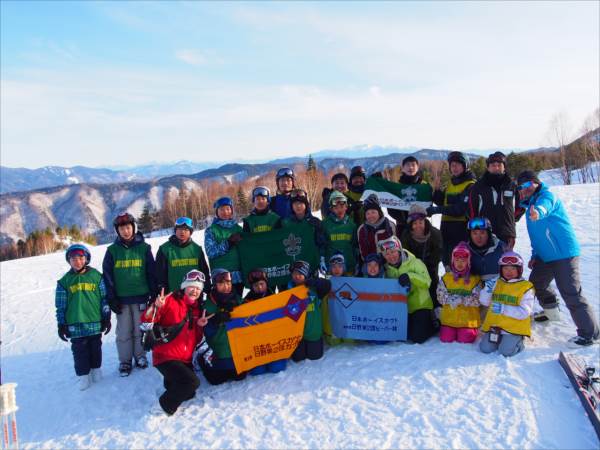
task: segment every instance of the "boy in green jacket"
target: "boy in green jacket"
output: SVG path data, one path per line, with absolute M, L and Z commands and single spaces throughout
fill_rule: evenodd
M 357 273 L 356 266 L 358 258 L 357 226 L 347 213 L 348 206 L 346 196 L 340 192 L 334 191 L 329 198 L 331 212 L 322 224 L 326 239 L 326 248 L 325 257 L 328 261 L 335 253 L 342 253 L 345 259 L 347 271 L 346 275 L 351 276 Z
M 107 334 L 111 330 L 110 311 L 106 298 L 105 286 L 100 273 L 95 269 L 89 267 L 91 256 L 89 251 L 84 245 L 76 244 L 70 246 L 66 252 L 66 259 L 71 268 L 57 283 L 55 298 L 56 315 L 58 326 L 58 337 L 66 343 L 70 337 L 76 375 L 79 377 L 79 389 L 84 390 L 90 387 L 91 381 L 97 382 L 102 379 L 101 366 L 102 359 L 101 344 L 102 333 Z
M 254 207 L 250 215 L 243 219 L 243 232 L 256 233 L 267 232 L 281 227 L 281 220 L 280 216 L 270 210 L 270 202 L 271 200 L 269 188 L 262 186 L 258 186 L 252 190 L 252 200 Z
M 397 278 L 400 285 L 408 289 L 408 339 L 415 343 L 423 343 L 435 333 L 432 311 L 433 304 L 429 291 L 431 279 L 424 263 L 408 251 L 403 249 L 399 239 L 395 235 L 387 239 L 378 242 L 378 250 L 385 259 L 385 278 Z

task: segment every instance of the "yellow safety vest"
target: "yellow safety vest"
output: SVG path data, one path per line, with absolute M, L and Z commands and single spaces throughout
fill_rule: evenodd
M 495 286 L 492 296 L 492 303 L 499 303 L 511 306 L 519 306 L 526 292 L 534 288 L 531 282 L 525 280 L 512 283 L 507 282 L 499 278 Z M 490 306 L 481 329 L 486 332 L 493 327 L 497 327 L 512 334 L 527 336 L 531 335 L 531 316 L 521 320 L 500 314 L 495 314 Z
M 480 314 L 478 306 L 472 306 L 458 305 L 454 307 L 445 303 L 441 308 L 440 319 L 442 325 L 457 328 L 479 328 L 481 324 Z M 452 273 L 448 272 L 442 277 L 442 281 L 447 290 L 449 295 L 457 295 L 466 296 L 471 295 L 476 286 L 481 283 L 481 278 L 477 275 L 471 275 L 468 285 L 464 283 L 464 279 L 461 278 L 455 281 Z
M 449 206 L 448 197 L 451 196 L 457 196 L 460 194 L 471 185 L 475 183 L 475 180 L 470 179 L 456 185 L 450 183 L 447 187 L 444 194 L 444 199 L 443 206 Z M 449 222 L 466 222 L 467 220 L 464 215 L 458 216 L 452 216 L 443 214 L 442 217 L 442 221 Z

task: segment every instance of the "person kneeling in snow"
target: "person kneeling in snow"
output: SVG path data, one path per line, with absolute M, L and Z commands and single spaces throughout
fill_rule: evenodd
M 480 301 L 481 305 L 489 306 L 482 328 L 485 333 L 480 343 L 480 350 L 484 353 L 491 353 L 497 350 L 504 356 L 508 357 L 515 355 L 524 349 L 523 337 L 531 335 L 531 316 L 535 299 L 533 285 L 522 277 L 524 263 L 520 255 L 512 251 L 503 253 L 499 261 L 500 269 L 500 276 L 491 288 L 486 288 L 481 292 Z
M 58 326 L 58 337 L 66 343 L 70 337 L 76 374 L 79 378 L 79 389 L 84 390 L 90 387 L 90 381 L 98 382 L 102 377 L 101 370 L 102 355 L 101 348 L 101 333 L 108 334 L 111 328 L 110 311 L 106 297 L 105 285 L 101 274 L 95 269 L 89 267 L 91 256 L 89 251 L 84 245 L 74 244 L 69 247 L 66 252 L 66 259 L 71 268 L 57 283 L 55 297 L 56 315 Z
M 155 301 L 142 315 L 142 323 L 151 325 L 155 336 L 159 335 L 152 349 L 152 361 L 154 366 L 164 377 L 163 383 L 166 390 L 159 398 L 160 407 L 168 415 L 174 414 L 183 402 L 193 398 L 200 382 L 192 367 L 192 357 L 195 346 L 203 338 L 203 329 L 212 315 L 206 316 L 206 310 L 202 311 L 200 306 L 205 280 L 204 274 L 198 270 L 192 270 L 185 275 L 179 289 L 165 297 L 163 288 L 160 294 Z

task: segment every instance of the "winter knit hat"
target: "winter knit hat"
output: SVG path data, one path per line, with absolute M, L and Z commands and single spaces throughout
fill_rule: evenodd
M 366 214 L 366 211 L 370 209 L 377 210 L 379 213 L 380 217 L 383 217 L 383 214 L 380 202 L 377 195 L 375 194 L 371 194 L 364 200 L 363 205 L 363 209 Z
M 298 260 L 293 263 L 290 268 L 290 274 L 296 271 L 303 275 L 304 275 L 305 278 L 308 278 L 310 274 L 310 266 L 308 262 L 300 260 Z
M 188 287 L 194 286 L 203 291 L 205 280 L 205 275 L 200 271 L 195 269 L 188 272 L 184 277 L 180 286 L 181 289 L 184 289 Z
M 496 152 L 491 154 L 490 154 L 486 160 L 486 166 L 488 166 L 492 163 L 496 163 L 497 162 L 501 163 L 506 167 L 507 160 L 505 154 L 499 151 Z
M 452 250 L 451 261 L 451 270 L 453 274 L 454 281 L 458 281 L 461 276 L 464 278 L 464 283 L 467 284 L 470 282 L 471 256 L 471 252 L 466 242 L 462 241 Z M 467 259 L 467 265 L 462 271 L 458 271 L 454 265 L 454 257 L 458 257 Z
M 448 154 L 447 161 L 449 165 L 452 162 L 457 162 L 463 165 L 465 171 L 467 170 L 468 166 L 468 161 L 465 157 L 463 153 L 459 151 L 453 151 Z
M 411 205 L 411 206 L 408 213 L 407 222 L 409 225 L 415 220 L 421 219 L 425 219 L 427 217 L 427 213 L 425 208 L 419 204 L 414 203 L 416 204 Z
M 349 180 L 346 174 L 340 172 L 333 175 L 333 176 L 331 179 L 332 186 L 336 179 L 342 179 L 347 183 L 345 184 L 349 184 Z
M 211 281 L 213 285 L 213 286 L 217 284 L 216 283 L 221 281 L 226 278 L 227 275 L 230 275 L 230 272 L 228 270 L 220 268 L 216 268 L 218 269 L 214 269 L 211 273 Z
M 329 269 L 331 272 L 331 266 L 335 264 L 342 265 L 345 272 L 346 268 L 345 261 L 345 258 L 342 253 L 334 253 L 330 258 L 328 264 L 329 262 Z
M 531 181 L 539 185 L 541 182 L 534 171 L 529 170 L 525 170 L 520 173 L 517 178 L 517 185 L 521 185 L 529 181 Z

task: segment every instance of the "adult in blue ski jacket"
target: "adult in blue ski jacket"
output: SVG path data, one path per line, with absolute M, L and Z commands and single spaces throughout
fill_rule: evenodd
M 538 178 L 533 171 L 523 171 L 517 178 L 521 206 L 526 209 L 526 223 L 532 247 L 532 255 L 529 265 L 532 271 L 528 280 L 533 283 L 537 297 L 546 314 L 547 319 L 558 319 L 558 300 L 554 291 L 550 287 L 550 282 L 554 280 L 577 328 L 577 335 L 569 340 L 569 346 L 573 348 L 590 345 L 600 337 L 600 330 L 591 308 L 582 293 L 579 272 L 579 262 L 580 248 L 563 204 Z

